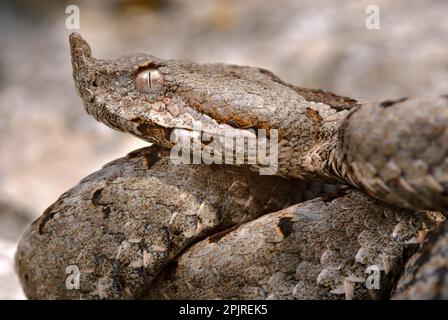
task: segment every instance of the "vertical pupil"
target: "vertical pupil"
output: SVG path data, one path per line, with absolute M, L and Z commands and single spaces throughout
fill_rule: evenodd
M 144 92 L 150 92 L 148 93 L 154 92 L 161 89 L 163 86 L 163 78 L 159 70 L 155 69 L 145 69 L 138 73 L 137 77 L 135 79 L 136 88 L 141 91 Z
M 152 89 L 152 75 L 153 71 L 149 71 L 148 78 L 148 85 L 149 89 Z

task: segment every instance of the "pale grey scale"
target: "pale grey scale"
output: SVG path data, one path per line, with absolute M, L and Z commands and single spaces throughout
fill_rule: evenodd
M 448 100 L 442 96 L 432 98 L 408 99 L 386 107 L 379 104 L 368 104 L 355 111 L 345 123 L 341 132 L 342 143 L 339 147 L 339 157 L 343 157 L 348 169 L 344 176 L 350 176 L 351 181 L 357 186 L 365 190 L 371 195 L 397 205 L 420 210 L 427 209 L 445 210 L 448 205 L 447 189 L 448 179 L 445 162 L 448 154 L 446 139 L 448 135 Z

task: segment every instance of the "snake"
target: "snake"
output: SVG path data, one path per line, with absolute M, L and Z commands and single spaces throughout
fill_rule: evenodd
M 290 299 L 389 298 L 407 258 L 442 221 L 448 202 L 448 96 L 408 98 L 378 102 L 361 101 L 316 89 L 301 88 L 288 83 L 266 69 L 225 64 L 202 64 L 181 60 L 164 60 L 148 54 L 131 54 L 112 60 L 93 58 L 89 44 L 77 32 L 69 36 L 75 87 L 88 114 L 113 129 L 130 134 L 153 144 L 112 162 L 86 178 L 59 198 L 24 233 L 16 255 L 16 268 L 27 296 L 33 298 L 142 299 L 195 298 Z M 172 151 L 183 136 L 195 142 L 186 146 L 193 152 L 206 150 L 222 136 L 269 138 L 276 138 L 278 150 L 268 149 L 276 157 L 274 166 L 261 156 L 250 159 L 245 152 L 243 162 L 233 164 L 173 163 Z M 73 264 L 80 270 L 80 288 L 68 289 L 64 269 Z M 366 272 L 372 265 L 381 277 L 379 284 L 367 285 Z M 194 134 L 197 129 L 213 139 L 205 141 Z

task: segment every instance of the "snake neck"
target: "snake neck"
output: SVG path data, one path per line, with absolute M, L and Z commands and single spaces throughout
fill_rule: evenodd
M 342 151 L 340 139 L 340 129 L 352 112 L 351 110 L 341 110 L 337 111 L 328 105 L 319 103 L 313 103 L 306 110 L 305 117 L 298 118 L 294 125 L 298 124 L 295 129 L 285 132 L 286 139 L 280 139 L 278 152 L 279 156 L 279 174 L 283 176 L 288 176 L 303 179 L 314 179 L 323 180 L 332 183 L 349 183 L 350 168 L 347 164 Z M 307 116 L 320 119 L 313 123 L 306 125 L 307 130 L 304 130 L 300 127 L 305 127 Z

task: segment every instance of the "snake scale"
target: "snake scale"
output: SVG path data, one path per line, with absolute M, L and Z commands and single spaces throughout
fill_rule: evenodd
M 142 299 L 199 298 L 302 299 L 372 299 L 405 296 L 421 278 L 406 282 L 406 274 L 398 281 L 408 257 L 419 249 L 433 229 L 439 228 L 448 204 L 448 96 L 400 99 L 395 101 L 363 102 L 319 90 L 300 88 L 287 83 L 265 69 L 222 64 L 201 64 L 178 60 L 164 60 L 145 54 L 133 54 L 114 60 L 95 59 L 87 42 L 77 32 L 69 35 L 75 86 L 87 112 L 97 120 L 114 129 L 134 135 L 154 144 L 108 164 L 65 193 L 30 226 L 21 240 L 16 256 L 16 268 L 27 296 L 31 298 Z M 225 164 L 173 164 L 169 151 L 176 146 L 172 138 L 192 133 L 198 124 L 206 134 L 249 136 L 261 129 L 278 134 L 278 160 L 271 176 L 259 175 L 257 171 L 268 168 L 266 162 L 257 158 L 255 163 Z M 65 269 L 74 264 L 80 271 L 80 286 L 74 290 L 67 288 Z M 405 268 L 415 271 L 433 260 L 413 258 L 419 264 Z M 368 283 L 373 271 L 378 271 L 378 285 Z M 206 149 L 210 142 L 199 141 L 201 151 Z M 446 271 L 446 258 L 440 263 Z M 438 297 L 447 297 L 446 289 Z

